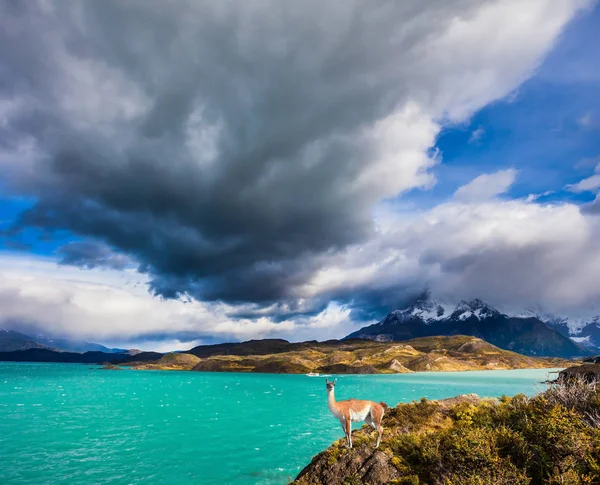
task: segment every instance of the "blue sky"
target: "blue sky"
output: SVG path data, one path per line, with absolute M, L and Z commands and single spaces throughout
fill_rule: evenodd
M 13 47 L 0 55 L 6 82 L 0 86 L 0 277 L 0 324 L 84 337 L 116 344 L 150 342 L 155 346 L 277 335 L 290 339 L 339 337 L 401 305 L 426 288 L 451 299 L 481 297 L 503 308 L 536 305 L 569 315 L 600 306 L 599 219 L 592 204 L 600 188 L 595 174 L 600 162 L 600 48 L 600 6 L 593 0 L 488 1 L 472 3 L 444 1 L 437 4 L 307 4 L 305 10 L 280 9 L 276 2 L 253 9 L 226 2 L 221 12 L 212 4 L 181 4 L 177 8 L 111 1 L 85 5 L 80 13 L 57 1 L 49 9 L 35 2 L 11 7 L 0 23 L 0 42 Z M 588 190 L 568 188 L 585 180 Z
M 533 75 L 509 96 L 486 106 L 474 114 L 467 123 L 445 127 L 436 141 L 436 146 L 441 152 L 443 161 L 435 170 L 439 183 L 431 190 L 414 192 L 404 198 L 422 206 L 431 206 L 448 197 L 459 187 L 483 172 L 493 172 L 511 166 L 519 171 L 518 179 L 505 196 L 515 198 L 552 191 L 542 200 L 583 202 L 593 200 L 593 193 L 574 193 L 564 189 L 567 184 L 572 184 L 592 174 L 600 153 L 600 49 L 594 46 L 600 45 L 600 7 L 596 6 L 592 11 L 579 16 L 566 28 L 554 47 Z M 479 138 L 472 135 L 481 129 Z

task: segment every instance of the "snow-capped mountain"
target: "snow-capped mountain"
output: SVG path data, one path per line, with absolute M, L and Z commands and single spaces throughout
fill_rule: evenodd
M 546 312 L 539 306 L 534 306 L 519 312 L 518 316 L 538 318 L 552 328 L 576 342 L 589 347 L 600 348 L 600 308 L 581 309 L 581 314 L 576 316 L 561 314 L 557 314 Z
M 418 317 L 422 319 L 424 323 L 429 324 L 435 321 L 438 321 L 448 317 L 455 310 L 455 305 L 441 300 L 435 299 L 426 294 L 424 294 L 416 299 L 415 301 L 406 308 L 401 310 L 395 310 L 390 314 L 399 319 L 403 319 L 411 317 Z
M 381 341 L 395 341 L 427 336 L 464 334 L 479 337 L 499 347 L 528 355 L 569 357 L 589 354 L 585 348 L 534 315 L 509 316 L 481 300 L 461 301 L 453 305 L 447 302 L 435 299 L 427 294 L 423 294 L 404 309 L 393 311 L 379 322 L 351 334 L 346 338 L 363 338 Z

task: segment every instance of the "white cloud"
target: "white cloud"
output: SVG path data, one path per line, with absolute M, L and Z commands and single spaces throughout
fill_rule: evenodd
M 472 132 L 469 139 L 469 143 L 476 143 L 481 140 L 485 133 L 485 129 L 480 126 Z
M 568 185 L 565 188 L 570 191 L 578 193 L 582 192 L 593 191 L 600 189 L 600 163 L 598 163 L 595 168 L 595 174 L 589 177 L 584 179 L 577 183 Z
M 325 339 L 350 333 L 357 327 L 350 321 L 348 309 L 333 302 L 317 315 L 279 322 L 268 316 L 253 318 L 233 318 L 228 316 L 240 308 L 220 303 L 205 303 L 196 301 L 166 300 L 151 296 L 146 290 L 146 278 L 133 271 L 102 270 L 98 269 L 84 270 L 73 267 L 58 266 L 51 259 L 5 254 L 0 255 L 0 303 L 2 310 L 0 325 L 30 331 L 81 338 L 121 346 L 125 344 L 146 349 L 164 350 L 183 349 L 214 340 L 242 340 L 275 336 L 294 340 L 314 338 Z
M 441 204 L 431 210 L 417 214 L 397 214 L 395 223 L 387 225 L 378 238 L 365 245 L 357 246 L 330 260 L 305 289 L 306 294 L 379 294 L 383 300 L 393 301 L 396 291 L 400 297 L 428 287 L 436 294 L 456 299 L 480 297 L 500 306 L 542 304 L 545 308 L 577 310 L 579 305 L 588 305 L 600 299 L 600 282 L 597 277 L 600 266 L 600 248 L 597 243 L 600 231 L 598 218 L 584 214 L 573 204 L 541 204 L 529 199 L 507 201 L 492 200 L 466 203 L 454 201 Z
M 480 201 L 490 199 L 507 192 L 514 182 L 518 172 L 513 168 L 501 170 L 494 173 L 481 175 L 476 178 L 467 184 L 461 187 L 455 192 L 454 197 L 456 200 L 467 201 Z

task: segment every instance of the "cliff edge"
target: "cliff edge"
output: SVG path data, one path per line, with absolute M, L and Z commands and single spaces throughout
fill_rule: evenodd
M 309 465 L 303 469 L 293 483 L 297 485 L 374 485 L 393 484 L 416 485 L 420 484 L 441 485 L 486 484 L 495 485 L 577 484 L 600 483 L 600 386 L 580 380 L 553 386 L 534 398 L 518 395 L 512 398 L 482 399 L 473 394 L 440 401 L 423 400 L 407 404 L 401 404 L 389 410 L 383 421 L 384 433 L 380 449 L 374 449 L 375 431 L 365 426 L 353 433 L 354 449 L 346 449 L 344 440 L 338 440 L 331 447 L 315 456 Z

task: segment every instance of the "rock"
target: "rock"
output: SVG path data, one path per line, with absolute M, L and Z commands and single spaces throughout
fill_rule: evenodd
M 406 353 L 414 355 L 418 355 L 420 352 L 410 345 L 406 344 L 400 344 L 398 345 L 394 345 L 383 352 L 384 354 L 400 352 Z
M 348 477 L 355 477 L 362 483 L 367 483 L 371 485 L 381 485 L 389 483 L 393 480 L 400 478 L 399 472 L 390 462 L 390 457 L 382 451 L 373 449 L 373 443 L 367 443 L 351 450 L 341 449 L 338 456 L 333 455 L 328 451 L 323 452 L 316 456 L 308 466 L 303 469 L 293 483 L 300 485 L 305 485 L 319 483 L 325 485 L 341 485 L 348 482 Z
M 423 371 L 456 371 L 469 370 L 470 368 L 469 364 L 446 356 L 433 351 L 430 353 L 416 358 L 410 361 L 405 366 L 416 372 Z
M 600 364 L 582 364 L 584 365 L 570 367 L 559 372 L 559 376 L 557 380 L 559 382 L 577 378 L 581 378 L 588 382 L 600 382 Z
M 391 361 L 389 365 L 389 369 L 392 370 L 397 373 L 413 373 L 413 371 L 409 369 L 400 363 L 398 360 L 395 359 Z

